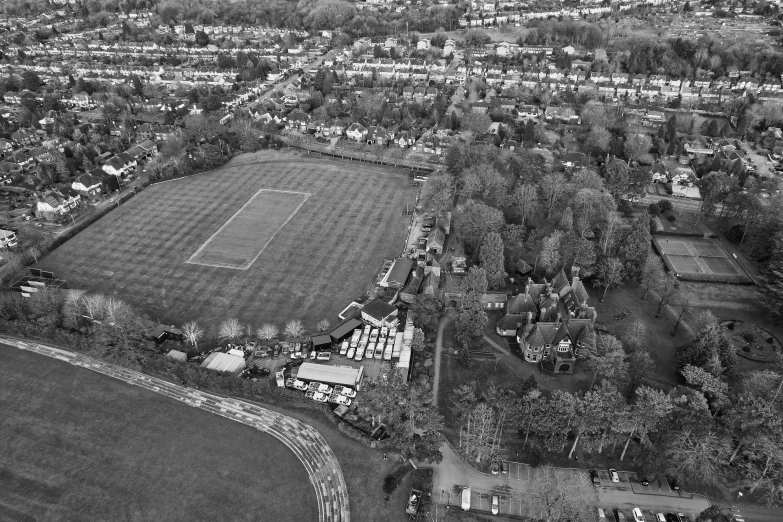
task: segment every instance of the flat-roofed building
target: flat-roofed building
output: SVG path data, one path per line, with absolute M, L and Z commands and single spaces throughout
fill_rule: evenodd
M 296 378 L 306 382 L 318 382 L 333 385 L 341 385 L 355 389 L 359 389 L 363 375 L 363 367 L 357 368 L 349 366 L 318 364 L 306 362 L 299 367 Z

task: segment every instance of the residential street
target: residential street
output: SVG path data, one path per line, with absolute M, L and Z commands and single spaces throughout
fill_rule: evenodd
M 279 92 L 287 85 L 299 78 L 301 74 L 294 74 L 289 77 L 271 85 L 269 91 L 259 96 L 255 103 L 257 103 L 269 98 L 274 92 Z M 317 67 L 321 65 L 327 57 L 334 56 L 339 50 L 331 50 L 325 54 L 317 57 L 316 59 L 307 65 L 304 69 L 308 70 L 313 67 Z

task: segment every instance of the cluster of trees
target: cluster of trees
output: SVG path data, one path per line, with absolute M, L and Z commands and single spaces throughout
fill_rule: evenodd
M 524 440 L 524 445 L 559 452 L 581 443 L 585 451 L 612 454 L 624 460 L 632 441 L 644 465 L 665 470 L 694 484 L 713 485 L 727 479 L 736 480 L 770 504 L 783 504 L 783 442 L 780 429 L 783 377 L 772 370 L 756 371 L 740 376 L 735 373 L 736 356 L 721 327 L 711 314 L 705 312 L 692 321 L 699 337 L 676 350 L 677 368 L 685 383 L 667 392 L 641 382 L 654 370 L 655 364 L 646 349 L 644 324 L 635 322 L 624 337 L 625 343 L 609 335 L 590 338 L 584 351 L 585 364 L 596 377 L 585 394 L 572 394 L 558 390 L 545 391 L 538 388 L 534 377 L 529 378 L 517 394 L 471 381 L 455 388 L 450 395 L 450 410 L 459 428 L 459 450 L 464 457 L 484 466 L 504 455 L 503 434 L 515 434 Z

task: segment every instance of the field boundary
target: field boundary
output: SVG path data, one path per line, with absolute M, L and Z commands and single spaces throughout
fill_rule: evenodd
M 294 217 L 305 203 L 312 195 L 311 193 L 273 189 L 260 189 L 215 232 L 195 251 L 185 263 L 222 268 L 226 268 L 242 270 L 246 270 L 250 268 L 283 227 Z M 234 219 L 238 216 L 262 193 L 268 192 L 294 194 L 304 196 L 298 205 L 294 208 L 286 219 L 275 231 L 263 245 L 253 258 L 244 265 L 237 266 L 226 263 L 210 263 L 195 261 L 194 260 L 204 249 L 208 247 L 213 240 L 231 224 Z
M 350 512 L 347 486 L 338 460 L 326 441 L 317 430 L 308 424 L 266 408 L 236 399 L 222 397 L 191 388 L 184 388 L 162 379 L 146 375 L 140 372 L 105 362 L 83 354 L 78 354 L 35 342 L 0 336 L 4 344 L 49 357 L 117 379 L 214 414 L 249 426 L 274 437 L 291 450 L 304 466 L 315 491 L 319 514 L 319 522 L 350 522 Z

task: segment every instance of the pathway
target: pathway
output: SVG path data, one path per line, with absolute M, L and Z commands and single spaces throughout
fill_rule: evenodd
M 438 401 L 440 381 L 441 361 L 442 347 L 443 333 L 447 322 L 451 320 L 448 309 L 447 312 L 440 318 L 436 338 L 434 360 L 434 367 L 433 386 L 432 390 L 433 394 L 433 405 L 437 407 Z
M 0 340 L 5 344 L 53 358 L 109 376 L 171 398 L 189 405 L 252 427 L 273 436 L 287 446 L 303 464 L 314 487 L 319 513 L 319 522 L 350 522 L 350 513 L 347 487 L 338 461 L 325 439 L 310 425 L 268 409 L 236 399 L 219 397 L 199 390 L 183 387 L 164 380 L 80 354 L 74 353 L 29 341 L 0 336 Z

